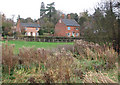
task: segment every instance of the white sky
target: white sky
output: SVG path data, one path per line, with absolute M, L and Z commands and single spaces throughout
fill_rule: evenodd
M 91 13 L 95 12 L 93 11 L 95 6 L 98 5 L 96 4 L 102 0 L 1 0 L 0 3 L 0 12 L 5 14 L 7 18 L 12 18 L 12 15 L 15 15 L 15 20 L 14 18 L 15 22 L 17 17 L 18 17 L 19 14 L 21 18 L 25 18 L 30 17 L 33 19 L 38 19 L 40 14 L 40 10 L 41 2 L 44 2 L 45 4 L 45 6 L 50 3 L 53 2 L 55 2 L 55 6 L 57 10 L 60 10 L 67 14 L 68 13 L 76 13 L 80 14 L 78 13 L 85 11 L 83 10 L 87 10 Z

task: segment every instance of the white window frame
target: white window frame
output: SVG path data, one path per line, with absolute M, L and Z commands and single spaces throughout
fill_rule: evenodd
M 78 30 L 77 26 L 76 29 L 77 30 Z
M 68 26 L 68 30 L 71 30 L 70 26 L 69 28 Z
M 39 33 L 37 31 L 36 36 L 39 36 Z
M 40 29 L 36 28 L 37 31 Z
M 71 33 L 67 33 L 67 36 L 70 37 Z
M 76 33 L 76 36 L 79 36 L 79 33 Z

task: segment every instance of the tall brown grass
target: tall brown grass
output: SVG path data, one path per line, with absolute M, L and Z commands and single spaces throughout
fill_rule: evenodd
M 111 47 L 105 46 L 107 45 L 101 46 L 98 44 L 91 42 L 89 42 L 81 40 L 77 40 L 76 42 L 75 40 L 75 45 L 74 49 L 75 47 L 75 52 L 76 52 L 83 58 L 85 58 L 91 60 L 97 60 L 101 61 L 102 60 L 107 64 L 107 68 L 113 68 L 114 67 L 116 62 L 117 62 L 118 57 L 118 53 L 114 51 L 115 50 Z
M 95 85 L 96 81 L 98 83 L 104 83 L 102 84 L 106 83 L 104 84 L 110 83 L 114 84 L 114 83 L 118 85 L 117 82 L 113 81 L 113 80 L 106 76 L 104 76 L 104 74 L 100 72 L 99 73 L 95 72 L 94 73 L 92 72 L 88 72 L 85 76 L 84 80 L 82 81 L 85 83 L 94 83 Z
M 115 65 L 117 58 L 117 53 L 112 49 L 114 48 L 104 47 L 103 47 L 97 44 L 90 42 L 90 43 L 85 41 L 79 40 L 75 42 L 74 46 L 68 47 L 70 46 L 57 46 L 59 47 L 55 50 L 46 50 L 42 48 L 35 49 L 34 47 L 23 47 L 19 49 L 19 54 L 17 55 L 14 54 L 14 45 L 8 45 L 8 43 L 3 44 L 2 47 L 2 64 L 8 66 L 9 70 L 9 75 L 12 67 L 14 70 L 15 65 L 18 64 L 24 65 L 30 67 L 31 64 L 38 64 L 39 66 L 40 71 L 42 67 L 41 64 L 44 65 L 45 70 L 40 72 L 40 73 L 44 73 L 42 75 L 42 79 L 47 83 L 58 83 L 56 82 L 65 83 L 72 83 L 78 80 L 71 81 L 73 77 L 74 78 L 77 78 L 84 79 L 84 75 L 85 76 L 85 82 L 88 82 L 89 84 L 89 80 L 87 78 L 88 75 L 85 75 L 84 74 L 81 69 L 82 68 L 80 62 L 80 60 L 73 57 L 75 53 L 79 54 L 82 58 L 92 60 L 90 59 L 99 60 L 99 61 L 103 59 L 106 64 L 106 68 L 110 68 L 110 69 Z M 102 75 L 94 74 L 97 75 L 99 77 Z M 35 66 L 36 68 L 38 67 L 36 66 Z
M 13 68 L 18 62 L 18 57 L 14 55 L 14 46 L 16 45 L 8 45 L 8 43 L 4 43 L 6 44 L 2 44 L 2 64 L 8 67 L 9 71 L 8 71 L 10 75 L 11 68 Z

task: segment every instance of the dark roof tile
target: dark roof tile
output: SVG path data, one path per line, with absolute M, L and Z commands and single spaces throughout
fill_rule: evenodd
M 62 19 L 62 20 L 66 26 L 81 26 L 73 19 Z
M 39 24 L 29 23 L 21 23 L 22 26 L 27 27 L 36 27 L 36 28 L 41 26 Z

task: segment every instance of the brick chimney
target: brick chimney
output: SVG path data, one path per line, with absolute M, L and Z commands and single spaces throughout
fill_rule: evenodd
M 40 22 L 41 21 L 37 20 L 37 24 L 40 24 Z
M 63 13 L 61 17 L 62 17 L 63 20 L 65 17 L 65 15 Z
M 71 15 L 69 13 L 67 16 L 68 19 L 71 19 Z
M 17 24 L 16 31 L 20 32 L 20 17 L 17 22 Z

